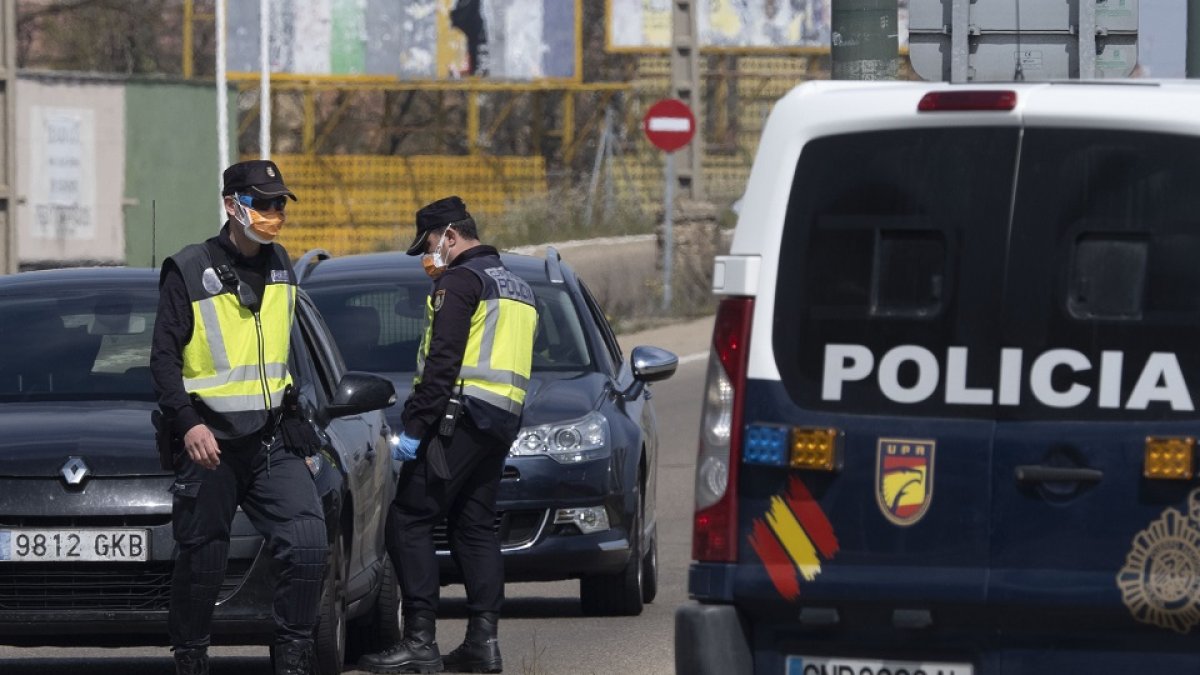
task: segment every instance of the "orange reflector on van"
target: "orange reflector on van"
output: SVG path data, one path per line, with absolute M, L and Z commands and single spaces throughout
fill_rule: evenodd
M 1147 437 L 1145 444 L 1144 477 L 1162 479 L 1189 479 L 1193 476 L 1195 437 Z
M 1011 111 L 1016 107 L 1017 96 L 1015 91 L 1007 90 L 945 90 L 926 93 L 918 103 L 918 112 L 1001 111 Z
M 790 457 L 789 466 L 793 468 L 828 471 L 839 470 L 841 464 L 840 439 L 841 435 L 838 429 L 828 428 L 793 427 L 791 431 Z

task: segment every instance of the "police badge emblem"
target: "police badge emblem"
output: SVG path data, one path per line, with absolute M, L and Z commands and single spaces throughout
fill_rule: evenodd
M 445 290 L 441 289 L 436 291 L 433 296 L 431 302 L 433 312 L 438 312 L 441 308 L 444 302 Z
M 1166 508 L 1160 517 L 1134 537 L 1124 565 L 1115 577 L 1125 605 L 1137 621 L 1186 634 L 1200 621 L 1200 488 L 1189 494 L 1186 514 L 1174 508 Z
M 877 448 L 876 477 L 876 500 L 885 518 L 899 526 L 912 526 L 923 517 L 931 503 L 933 486 L 934 458 L 936 443 L 932 440 L 879 438 Z

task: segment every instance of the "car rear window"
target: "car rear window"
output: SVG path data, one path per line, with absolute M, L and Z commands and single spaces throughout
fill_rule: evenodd
M 110 288 L 81 291 L 40 291 L 35 299 L 25 295 L 0 296 L 0 400 L 105 400 L 118 399 L 153 400 L 149 361 L 158 294 L 152 286 L 146 291 Z
M 773 345 L 780 373 L 791 398 L 804 407 L 860 413 L 1030 419 L 1153 419 L 1193 415 L 1200 350 L 1200 229 L 1193 224 L 1200 209 L 1200 140 L 1175 135 L 1109 130 L 991 127 L 881 131 L 819 138 L 807 144 L 799 161 L 787 211 L 777 283 Z

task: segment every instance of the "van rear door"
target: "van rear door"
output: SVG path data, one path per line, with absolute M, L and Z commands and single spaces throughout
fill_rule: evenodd
M 1022 144 L 1003 308 L 1003 337 L 1009 381 L 1019 381 L 1019 397 L 997 407 L 988 595 L 1006 629 L 1016 635 L 1079 635 L 1108 641 L 1112 648 L 1194 649 L 1194 639 L 1185 635 L 1200 619 L 1200 510 L 1190 497 L 1195 481 L 1145 477 L 1148 438 L 1159 445 L 1155 461 L 1168 461 L 1198 433 L 1195 409 L 1200 367 L 1200 138 L 1114 129 L 1072 129 L 1059 127 L 1027 128 Z

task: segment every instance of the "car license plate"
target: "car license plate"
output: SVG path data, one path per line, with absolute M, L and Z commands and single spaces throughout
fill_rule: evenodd
M 830 657 L 789 656 L 786 663 L 785 675 L 973 675 L 973 666 L 969 663 L 960 663 L 858 659 Z
M 2 529 L 0 533 L 0 561 L 49 562 L 77 561 L 96 562 L 124 562 L 149 560 L 149 533 L 148 529 Z

